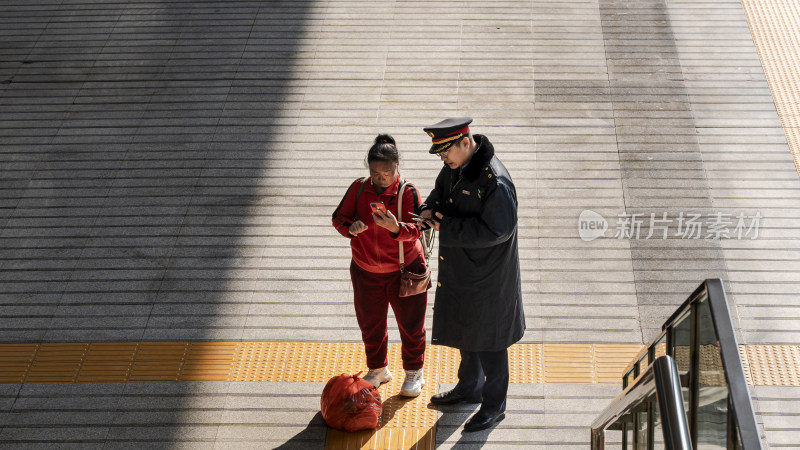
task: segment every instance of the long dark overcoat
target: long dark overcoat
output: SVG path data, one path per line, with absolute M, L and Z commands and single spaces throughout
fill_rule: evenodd
M 438 176 L 433 190 L 421 208 L 439 211 L 444 215 L 438 232 L 439 252 L 437 283 L 433 315 L 432 344 L 448 346 L 469 351 L 497 351 L 505 349 L 522 338 L 525 330 L 525 321 L 521 295 L 521 284 L 517 230 L 517 200 L 515 187 L 507 170 L 494 153 L 493 147 L 486 136 L 473 135 L 479 147 L 460 176 L 460 169 L 451 169 L 445 165 Z

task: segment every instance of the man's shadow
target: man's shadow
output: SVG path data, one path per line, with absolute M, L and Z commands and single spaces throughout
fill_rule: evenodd
M 454 448 L 463 449 L 481 449 L 486 443 L 490 433 L 494 427 L 482 431 L 466 433 L 463 432 L 463 425 L 480 407 L 480 403 L 474 403 L 470 404 L 465 404 L 441 406 L 437 407 L 431 404 L 427 405 L 429 409 L 437 409 L 440 414 L 431 432 L 435 432 L 434 440 L 432 446 L 426 447 L 421 446 L 417 448 L 434 448 L 439 445 L 444 443 L 453 437 L 457 432 L 461 431 L 459 438 L 454 444 Z
M 432 430 L 435 434 L 432 448 L 447 441 L 452 438 L 455 433 L 461 433 L 454 447 L 460 449 L 480 449 L 486 444 L 489 434 L 494 427 L 477 432 L 463 433 L 463 425 L 480 407 L 480 403 L 462 403 L 455 405 L 446 405 L 438 406 L 428 403 L 428 409 L 438 410 L 439 416 Z M 444 392 L 454 388 L 456 383 L 443 383 L 439 385 L 439 392 Z

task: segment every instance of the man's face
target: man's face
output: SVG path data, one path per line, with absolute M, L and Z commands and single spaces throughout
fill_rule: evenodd
M 453 145 L 446 151 L 438 154 L 443 162 L 445 164 L 452 169 L 460 167 L 470 159 L 471 155 L 469 138 L 463 137 L 458 143 Z

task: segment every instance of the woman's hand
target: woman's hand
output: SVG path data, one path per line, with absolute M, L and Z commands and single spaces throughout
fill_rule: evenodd
M 358 220 L 356 221 L 350 225 L 349 229 L 349 233 L 354 236 L 356 236 L 362 232 L 367 230 L 367 225 L 362 222 L 363 221 Z
M 390 231 L 391 233 L 396 234 L 400 232 L 400 227 L 397 218 L 389 211 L 384 212 L 379 210 L 377 215 L 373 213 L 373 217 L 374 221 L 377 225 L 382 227 Z

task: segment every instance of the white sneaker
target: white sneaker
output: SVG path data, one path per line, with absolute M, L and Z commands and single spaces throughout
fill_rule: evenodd
M 382 384 L 390 381 L 394 378 L 387 367 L 376 369 L 370 369 L 367 374 L 363 378 L 364 380 L 369 382 L 377 388 Z
M 417 370 L 405 370 L 406 375 L 405 380 L 401 388 L 400 395 L 407 397 L 416 397 L 420 395 L 422 387 L 425 385 L 425 381 L 423 377 L 423 369 Z

